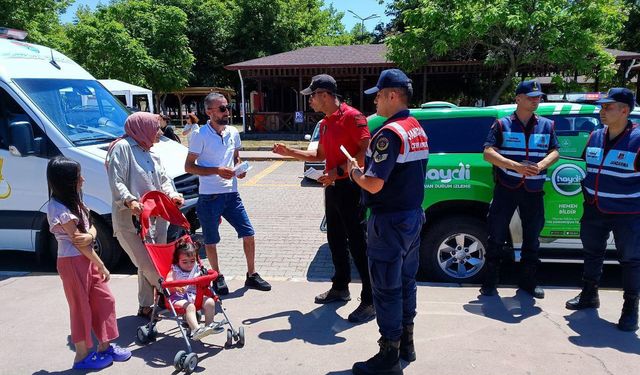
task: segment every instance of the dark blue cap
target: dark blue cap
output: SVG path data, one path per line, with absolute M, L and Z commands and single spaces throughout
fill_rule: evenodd
M 370 88 L 364 91 L 365 94 L 373 94 L 385 88 L 412 88 L 412 80 L 402 71 L 398 69 L 389 69 L 381 72 L 381 74 L 375 87 Z
M 523 81 L 519 83 L 516 89 L 515 94 L 516 96 L 520 94 L 524 94 L 530 97 L 535 97 L 544 95 L 540 88 L 540 84 L 535 80 L 530 80 L 526 81 Z
M 620 103 L 627 104 L 630 108 L 631 112 L 634 108 L 635 104 L 635 100 L 634 95 L 632 91 L 626 88 L 611 88 L 608 92 L 606 97 L 597 101 L 596 103 L 599 104 L 618 102 Z

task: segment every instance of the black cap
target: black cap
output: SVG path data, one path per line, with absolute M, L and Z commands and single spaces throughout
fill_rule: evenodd
M 375 87 L 370 88 L 364 91 L 365 94 L 373 94 L 385 88 L 412 88 L 412 81 L 404 72 L 399 69 L 389 69 L 381 72 L 380 76 L 377 83 Z
M 634 109 L 635 104 L 635 100 L 634 95 L 632 91 L 626 88 L 611 88 L 608 92 L 606 97 L 597 101 L 596 104 L 600 104 L 617 102 L 629 105 L 630 111 Z
M 310 95 L 317 90 L 321 90 L 328 91 L 335 95 L 337 91 L 337 85 L 335 80 L 332 76 L 325 74 L 321 74 L 313 77 L 310 86 L 299 92 L 303 95 Z
M 516 89 L 515 94 L 516 96 L 520 94 L 524 94 L 530 97 L 536 97 L 544 95 L 540 88 L 540 84 L 535 80 L 530 80 L 526 81 L 523 81 L 519 83 Z

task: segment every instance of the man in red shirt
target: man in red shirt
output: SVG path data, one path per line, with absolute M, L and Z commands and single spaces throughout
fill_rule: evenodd
M 362 280 L 361 304 L 349 315 L 348 320 L 355 323 L 365 322 L 375 317 L 366 251 L 366 241 L 363 223 L 364 211 L 360 203 L 360 188 L 348 178 L 346 157 L 340 150 L 341 145 L 363 165 L 366 151 L 371 137 L 366 118 L 360 111 L 340 101 L 337 92 L 337 85 L 335 79 L 329 75 L 323 74 L 313 77 L 310 86 L 300 93 L 309 96 L 309 104 L 316 111 L 326 114 L 320 125 L 320 138 L 317 150 L 312 151 L 291 149 L 285 145 L 276 143 L 273 148 L 274 153 L 307 161 L 326 161 L 324 174 L 318 181 L 325 186 L 325 209 L 327 225 L 327 237 L 335 270 L 330 290 L 315 297 L 315 302 L 321 304 L 337 301 L 350 301 L 348 285 L 351 280 L 349 251 Z

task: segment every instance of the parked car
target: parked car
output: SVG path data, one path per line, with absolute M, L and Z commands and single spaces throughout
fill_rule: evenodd
M 319 131 L 320 133 L 320 127 L 321 121 L 318 121 L 311 135 L 307 134 L 305 136 L 305 140 L 310 141 L 310 142 L 307 148 L 309 151 L 317 149 L 320 136 Z M 303 172 L 307 171 L 310 167 L 318 170 L 323 171 L 325 167 L 325 161 L 315 162 L 311 162 L 305 161 L 304 163 Z
M 422 232 L 420 255 L 420 272 L 443 281 L 464 283 L 478 281 L 482 278 L 487 237 L 486 218 L 494 187 L 493 166 L 483 159 L 483 145 L 490 127 L 496 119 L 511 114 L 515 109 L 515 105 L 501 105 L 490 107 L 449 107 L 412 109 L 411 113 L 422 125 L 429 138 L 430 156 L 425 184 L 425 194 L 423 205 L 427 220 Z M 582 245 L 579 239 L 579 220 L 582 214 L 582 204 L 583 200 L 580 183 L 586 174 L 585 161 L 580 158 L 591 131 L 601 126 L 598 106 L 583 104 L 542 103 L 537 110 L 538 114 L 554 120 L 561 148 L 561 159 L 547 171 L 548 181 L 545 185 L 545 225 L 540 236 L 541 244 L 540 254 L 542 262 L 580 262 Z M 516 210 L 509 226 L 510 239 L 506 245 L 514 250 L 515 259 L 519 260 L 522 235 L 519 214 Z M 384 118 L 377 116 L 369 119 L 369 126 L 372 131 L 381 126 Z M 607 262 L 615 263 L 613 251 L 607 251 Z M 640 121 L 640 111 L 633 111 L 632 121 Z M 609 243 L 609 249 L 613 250 L 613 239 Z

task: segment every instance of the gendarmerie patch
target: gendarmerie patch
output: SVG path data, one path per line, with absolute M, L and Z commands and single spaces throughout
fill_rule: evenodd
M 387 153 L 382 154 L 376 151 L 373 155 L 373 158 L 376 163 L 379 163 L 387 159 L 388 155 Z
M 379 151 L 385 151 L 389 146 L 389 140 L 385 137 L 380 137 L 376 142 L 375 148 Z

